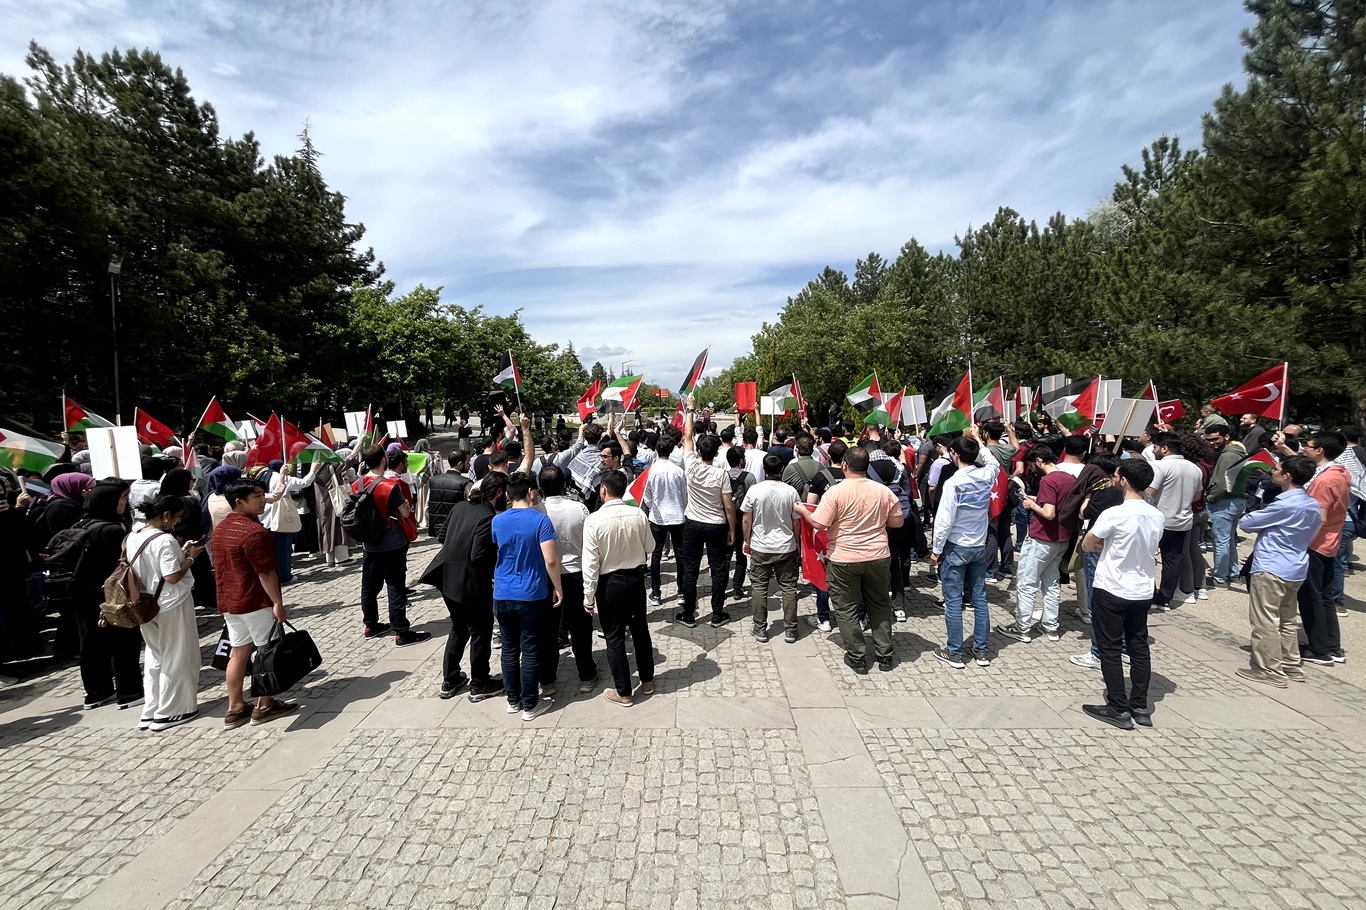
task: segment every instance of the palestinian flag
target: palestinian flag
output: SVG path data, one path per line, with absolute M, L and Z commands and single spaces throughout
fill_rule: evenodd
M 510 388 L 519 393 L 521 385 L 521 377 L 510 350 L 502 356 L 499 373 L 494 377 L 493 384 Z
M 999 378 L 975 392 L 973 397 L 974 405 L 974 421 L 1004 418 L 1006 411 L 1003 380 Z
M 63 455 L 65 448 L 62 444 L 34 438 L 0 427 L 0 466 L 15 470 L 25 470 L 41 473 L 54 463 Z
M 1097 376 L 1091 380 L 1078 380 L 1060 389 L 1052 401 L 1045 405 L 1044 410 L 1059 423 L 1074 432 L 1094 423 L 1096 416 L 1101 378 Z
M 366 418 L 364 430 L 357 442 L 357 449 L 366 447 L 379 440 L 380 431 L 375 422 L 373 411 L 373 405 L 367 405 Z
M 848 401 L 858 407 L 875 408 L 881 401 L 880 390 L 875 372 L 868 376 L 847 393 L 846 397 Z
M 585 392 L 577 401 L 577 407 L 581 422 L 587 420 L 589 416 L 593 414 L 595 410 L 594 400 L 601 391 L 601 380 L 595 378 Z
M 63 403 L 66 428 L 67 432 L 80 431 L 90 428 L 103 428 L 114 427 L 113 423 L 89 411 L 70 398 L 63 396 Z
M 1274 469 L 1277 463 L 1274 457 L 1266 450 L 1262 449 L 1245 460 L 1240 466 L 1236 484 L 1231 488 L 1235 491 L 1244 490 L 1248 481 L 1256 474 L 1263 473 Z
M 1159 401 L 1155 384 L 1152 380 L 1148 382 L 1138 397 L 1139 400 L 1148 400 Z
M 620 377 L 606 387 L 602 393 L 602 402 L 599 408 L 599 413 L 623 413 L 633 410 L 636 396 L 643 379 L 643 375 Z
M 890 430 L 894 430 L 899 426 L 903 399 L 905 391 L 904 389 L 889 395 L 871 411 L 864 421 L 865 424 L 876 423 Z
M 140 408 L 135 408 L 135 424 L 138 441 L 146 445 L 156 446 L 164 450 L 176 443 L 176 435 L 171 428 L 152 417 Z
M 931 436 L 967 430 L 972 423 L 973 399 L 973 392 L 970 373 L 965 373 L 941 396 L 929 416 L 930 426 L 929 432 Z
M 767 394 L 770 399 L 781 402 L 784 413 L 797 411 L 804 407 L 799 382 L 793 373 L 779 385 Z
M 217 400 L 216 396 L 213 396 L 196 429 L 203 429 L 226 441 L 241 441 L 233 423 L 228 417 Z
M 685 401 L 689 395 L 694 395 L 701 382 L 706 365 L 709 347 L 699 354 L 691 368 L 685 376 L 684 381 L 679 390 L 679 399 Z
M 303 442 L 296 442 L 290 449 L 291 458 L 301 464 L 306 465 L 334 463 L 340 463 L 344 460 L 322 441 L 310 436 Z
M 650 470 L 648 466 L 629 486 L 622 500 L 628 504 L 637 506 L 641 505 L 648 475 Z

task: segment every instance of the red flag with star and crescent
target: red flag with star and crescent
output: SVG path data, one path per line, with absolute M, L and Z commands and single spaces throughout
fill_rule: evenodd
M 1278 420 L 1285 420 L 1285 407 L 1288 394 L 1288 364 L 1282 363 L 1268 370 L 1229 393 L 1211 400 L 1211 404 L 1225 414 L 1252 414 Z
M 1183 403 L 1179 398 L 1172 400 L 1160 402 L 1158 406 L 1158 417 L 1161 422 L 1168 424 L 1186 415 L 1186 413 Z
M 139 407 L 135 409 L 135 422 L 137 438 L 142 443 L 146 445 L 153 445 L 163 449 L 167 448 L 175 444 L 176 436 L 171 428 L 152 417 Z

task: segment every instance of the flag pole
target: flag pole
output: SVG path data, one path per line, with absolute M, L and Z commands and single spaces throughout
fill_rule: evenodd
M 64 387 L 61 395 L 62 403 L 61 414 L 59 424 L 62 428 L 59 438 L 66 436 L 66 445 L 70 448 L 70 439 L 66 421 L 66 397 Z
M 1279 412 L 1279 428 L 1282 432 L 1285 429 L 1287 404 L 1289 390 L 1288 367 L 1288 361 L 1283 362 L 1283 376 L 1284 390 L 1281 396 L 1281 400 Z
M 508 350 L 509 361 L 513 368 L 514 390 L 517 400 L 519 416 L 523 411 L 523 406 L 520 397 L 520 383 L 518 370 L 515 363 L 511 349 Z

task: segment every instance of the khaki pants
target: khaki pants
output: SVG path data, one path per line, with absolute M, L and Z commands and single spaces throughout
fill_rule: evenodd
M 1298 630 L 1299 620 L 1297 594 L 1302 582 L 1288 582 L 1270 573 L 1258 572 L 1251 575 L 1250 587 L 1249 620 L 1251 628 L 1251 668 L 1267 671 L 1283 678 L 1286 668 L 1299 666 Z
M 831 608 L 835 615 L 846 651 L 857 660 L 865 660 L 866 644 L 857 620 L 857 612 L 860 600 L 864 603 L 872 635 L 876 658 L 890 657 L 893 652 L 890 632 L 892 623 L 889 588 L 890 557 L 876 560 L 854 563 L 842 563 L 831 561 L 826 565 Z
M 796 551 L 778 554 L 772 554 L 752 551 L 749 560 L 750 597 L 753 622 L 756 626 L 768 628 L 768 591 L 771 578 L 776 578 L 779 591 L 781 595 L 785 629 L 796 629 L 798 618 L 797 606 L 798 598 L 798 568 Z

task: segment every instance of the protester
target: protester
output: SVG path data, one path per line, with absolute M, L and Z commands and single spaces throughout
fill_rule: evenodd
M 199 637 L 194 611 L 192 566 L 205 548 L 191 540 L 181 541 L 172 533 L 191 507 L 182 496 L 163 494 L 144 508 L 146 524 L 129 535 L 123 545 L 123 557 L 128 560 L 141 591 L 154 593 L 159 607 L 156 617 L 138 628 L 146 645 L 143 675 L 144 705 L 137 729 L 159 732 L 190 722 L 198 716 L 197 694 L 200 671 Z M 197 502 L 192 510 L 198 512 Z
M 980 668 L 990 666 L 991 658 L 988 649 L 990 622 L 986 590 L 987 546 L 992 496 L 1000 466 L 994 458 L 988 465 L 977 465 L 980 447 L 976 439 L 965 436 L 952 440 L 950 451 L 956 470 L 943 486 L 935 519 L 930 560 L 939 569 L 944 603 L 947 638 L 946 646 L 933 651 L 937 659 L 955 669 L 964 669 L 968 656 L 963 649 L 963 608 L 965 596 L 970 599 L 974 613 L 974 630 L 971 657 Z
M 89 490 L 96 485 L 94 478 L 84 473 L 64 473 L 53 478 L 50 485 L 52 494 L 46 501 L 34 525 L 32 549 L 37 552 L 44 552 L 56 534 L 72 527 L 80 521 L 84 513 L 84 499 Z M 53 644 L 53 654 L 59 659 L 75 658 L 80 650 L 75 607 L 69 591 L 58 592 L 46 587 L 43 594 L 49 599 L 48 608 L 59 613 Z M 36 627 L 31 632 L 18 636 L 29 641 L 23 650 L 35 653 L 40 646 Z M 22 552 L 21 548 L 14 551 L 17 558 Z M 19 620 L 15 625 L 22 627 L 25 621 Z
M 1079 485 L 1088 484 L 1079 507 L 1078 537 L 1083 540 L 1086 533 L 1105 511 L 1120 504 L 1124 498 L 1124 493 L 1117 481 L 1116 470 L 1123 461 L 1135 459 L 1121 459 L 1109 454 L 1102 453 L 1093 456 L 1074 488 L 1074 494 Z M 1095 616 L 1092 606 L 1094 599 L 1095 572 L 1100 560 L 1100 553 L 1081 550 L 1081 580 L 1078 585 L 1079 599 L 1085 603 L 1084 619 L 1091 625 L 1091 647 L 1087 653 L 1068 657 L 1072 664 L 1090 669 L 1100 669 L 1099 636 L 1096 631 Z M 1089 473 L 1094 470 L 1102 478 L 1093 482 Z M 1137 460 L 1143 460 L 1141 454 Z
M 560 609 L 547 611 L 543 615 L 545 622 L 540 642 L 538 666 L 541 695 L 554 696 L 558 669 L 561 637 L 568 639 L 580 682 L 579 694 L 590 694 L 599 683 L 599 673 L 592 654 L 593 632 L 591 616 L 585 610 L 585 581 L 582 568 L 584 524 L 590 513 L 587 507 L 577 499 L 566 495 L 566 478 L 563 472 L 552 464 L 543 468 L 537 479 L 544 513 L 551 521 L 554 529 L 563 597 Z
M 8 468 L 0 468 L 0 662 L 20 661 L 41 655 L 44 649 L 27 586 L 33 569 L 31 553 L 34 520 L 30 513 L 33 506 L 33 497 L 24 487 L 18 476 Z M 74 599 L 67 609 L 74 623 L 76 608 Z M 74 624 L 68 634 L 76 635 Z M 74 650 L 76 645 L 68 643 L 67 648 Z
M 675 561 L 675 582 L 682 583 L 683 536 L 687 499 L 688 479 L 684 470 L 672 461 L 677 441 L 671 433 L 660 437 L 656 451 L 657 457 L 646 480 L 642 498 L 649 511 L 648 521 L 653 541 L 649 566 L 650 578 L 649 605 L 661 606 L 661 563 L 665 545 L 671 545 Z
M 402 647 L 430 640 L 430 632 L 412 630 L 407 612 L 406 557 L 409 544 L 417 535 L 411 502 L 411 492 L 407 483 L 399 478 L 386 476 L 387 459 L 383 448 L 375 444 L 366 447 L 360 454 L 368 472 L 351 486 L 353 495 L 369 492 L 380 515 L 384 517 L 386 529 L 377 540 L 363 543 L 361 598 L 365 638 L 374 639 L 394 631 L 396 646 Z M 378 593 L 383 586 L 387 593 L 388 623 L 380 622 L 378 612 Z
M 223 494 L 228 486 L 240 480 L 243 475 L 239 468 L 228 464 L 224 464 L 210 472 L 207 480 L 210 492 L 204 503 L 204 512 L 208 518 L 208 530 L 213 531 L 227 514 L 232 511 Z
M 1240 420 L 1240 430 L 1243 434 L 1241 441 L 1244 448 L 1249 456 L 1254 455 L 1267 446 L 1270 438 L 1266 430 L 1260 425 L 1258 416 L 1254 414 L 1243 414 Z
M 1360 429 L 1353 425 L 1343 426 L 1341 432 L 1347 444 L 1343 452 L 1334 462 L 1348 471 L 1351 488 L 1350 500 L 1341 534 L 1338 553 L 1335 558 L 1332 580 L 1328 587 L 1330 597 L 1339 616 L 1348 615 L 1344 603 L 1344 592 L 1345 578 L 1349 573 L 1352 560 L 1353 543 L 1366 519 L 1366 453 L 1360 446 Z
M 1241 518 L 1240 529 L 1258 536 L 1253 550 L 1249 582 L 1251 639 L 1251 666 L 1235 670 L 1240 677 L 1284 689 L 1288 680 L 1305 682 L 1298 645 L 1299 618 L 1297 595 L 1308 573 L 1310 558 L 1308 551 L 1323 519 L 1318 502 L 1303 490 L 1316 474 L 1313 459 L 1303 456 L 1286 457 L 1272 474 L 1282 491 L 1274 502 Z
M 463 500 L 471 482 L 467 475 L 469 458 L 465 453 L 457 450 L 451 452 L 448 471 L 435 474 L 430 478 L 428 536 L 440 539 L 448 517 L 455 505 Z
M 295 477 L 293 465 L 277 459 L 270 462 L 270 477 L 265 512 L 261 521 L 271 534 L 280 568 L 280 579 L 282 586 L 293 582 L 292 558 L 295 535 L 302 529 L 299 507 L 293 498 L 312 484 L 317 475 L 318 463 L 314 462 L 308 474 L 303 477 Z
M 762 476 L 764 454 L 760 450 L 732 448 L 725 453 L 728 465 L 727 479 L 734 509 L 734 519 L 730 532 L 733 542 L 728 551 L 727 576 L 729 572 L 730 559 L 734 559 L 734 570 L 731 591 L 734 600 L 742 600 L 746 595 L 743 584 L 748 568 L 742 529 L 742 506 L 749 491 L 756 483 L 758 477 Z M 748 456 L 750 451 L 757 451 L 760 474 L 756 476 L 748 469 L 753 459 Z
M 240 481 L 228 486 L 223 493 L 232 511 L 217 526 L 210 542 L 218 590 L 219 610 L 226 622 L 231 650 L 226 675 L 228 704 L 223 723 L 230 730 L 247 724 L 260 725 L 292 714 L 299 709 L 299 704 L 268 696 L 258 698 L 254 707 L 245 701 L 244 685 L 253 651 L 267 643 L 275 622 L 285 622 L 288 617 L 279 583 L 278 564 L 270 534 L 259 522 L 266 505 L 265 487 L 257 481 Z
M 731 618 L 724 608 L 726 594 L 727 552 L 734 544 L 735 511 L 726 470 L 714 464 L 719 445 L 717 438 L 711 435 L 699 435 L 694 439 L 694 405 L 689 395 L 684 416 L 683 443 L 687 491 L 683 539 L 682 571 L 679 586 L 682 597 L 682 611 L 675 616 L 676 621 L 689 628 L 696 627 L 697 583 L 704 552 L 709 562 L 712 585 L 710 625 L 715 629 L 725 625 Z
M 1335 461 L 1346 449 L 1346 441 L 1342 434 L 1324 431 L 1313 434 L 1303 445 L 1304 454 L 1314 462 L 1316 473 L 1305 489 L 1318 504 L 1323 520 L 1309 546 L 1307 574 L 1296 596 L 1307 642 L 1302 651 L 1302 659 L 1308 663 L 1324 666 L 1347 662 L 1341 642 L 1339 622 L 1329 587 L 1351 496 L 1351 480 L 1348 471 Z
M 79 560 L 72 586 L 80 639 L 80 668 L 85 693 L 84 708 L 92 709 L 114 702 L 122 709 L 142 704 L 144 696 L 139 660 L 142 638 L 136 629 L 100 625 L 100 605 L 103 600 L 103 583 L 117 566 L 123 542 L 130 528 L 129 485 L 122 481 L 101 481 L 86 496 L 84 526 L 88 528 L 84 553 Z
M 996 626 L 997 633 L 1028 643 L 1034 635 L 1041 634 L 1054 643 L 1061 638 L 1059 619 L 1061 597 L 1060 566 L 1069 538 L 1058 519 L 1058 511 L 1076 479 L 1058 467 L 1054 450 L 1050 446 L 1039 443 L 1031 447 L 1027 456 L 1032 471 L 1040 475 L 1037 495 L 1024 497 L 1021 504 L 1031 514 L 1027 536 L 1024 540 L 1017 566 L 1017 599 L 1015 623 Z M 1037 632 L 1032 615 L 1041 592 L 1043 603 L 1042 617 Z
M 762 643 L 768 641 L 768 591 L 770 581 L 776 579 L 782 601 L 785 642 L 794 644 L 798 639 L 797 589 L 800 522 L 802 514 L 795 489 L 781 480 L 785 464 L 779 455 L 770 453 L 762 459 L 766 478 L 747 490 L 741 500 L 743 551 L 749 558 L 751 612 L 753 621 L 752 636 Z
M 1210 482 L 1205 494 L 1214 540 L 1214 564 L 1211 582 L 1216 586 L 1226 587 L 1237 574 L 1239 566 L 1236 535 L 1237 524 L 1247 504 L 1243 491 L 1235 488 L 1240 467 L 1247 458 L 1247 453 L 1242 444 L 1231 440 L 1227 423 L 1210 423 L 1206 417 L 1204 433 L 1205 440 L 1217 455 Z
M 830 463 L 821 469 L 812 480 L 805 500 L 808 505 L 817 506 L 826 493 L 844 480 L 843 462 L 848 450 L 842 440 L 833 440 L 826 453 Z M 816 595 L 816 612 L 814 616 L 808 616 L 808 624 L 822 632 L 832 632 L 831 617 L 829 606 L 828 572 L 823 572 L 827 582 L 826 586 L 817 586 Z M 822 531 L 819 536 L 826 538 L 828 552 L 828 536 Z
M 598 614 L 603 626 L 609 668 L 613 678 L 613 686 L 606 689 L 603 695 L 607 700 L 626 708 L 633 704 L 630 668 L 625 649 L 625 635 L 630 634 L 643 696 L 654 692 L 654 654 L 645 609 L 645 567 L 652 548 L 649 524 L 641 510 L 622 501 L 628 484 L 626 476 L 622 471 L 609 470 L 600 477 L 601 508 L 588 516 L 583 528 L 582 564 L 583 568 L 584 612 Z
M 1119 728 L 1132 730 L 1135 723 L 1152 727 L 1148 696 L 1151 672 L 1147 619 L 1155 583 L 1155 559 L 1164 530 L 1164 514 L 1144 500 L 1144 492 L 1153 484 L 1153 469 L 1145 459 L 1123 460 L 1117 470 L 1118 487 L 1125 493 L 1123 502 L 1102 512 L 1081 544 L 1083 552 L 1099 552 L 1093 596 L 1093 632 L 1097 637 L 1106 701 L 1103 705 L 1084 704 L 1081 709 L 1090 716 Z M 1121 649 L 1129 655 L 1130 687 L 1126 694 Z
M 1163 515 L 1164 529 L 1160 544 L 1162 567 L 1160 586 L 1152 601 L 1153 610 L 1164 611 L 1170 609 L 1173 597 L 1189 568 L 1187 538 L 1193 525 L 1193 503 L 1200 495 L 1203 476 L 1199 468 L 1185 459 L 1181 454 L 1179 437 L 1172 433 L 1160 433 L 1154 440 L 1154 453 L 1158 460 L 1154 466 L 1152 486 L 1146 491 L 1149 499 Z M 1194 603 L 1196 599 L 1192 590 L 1186 602 Z

